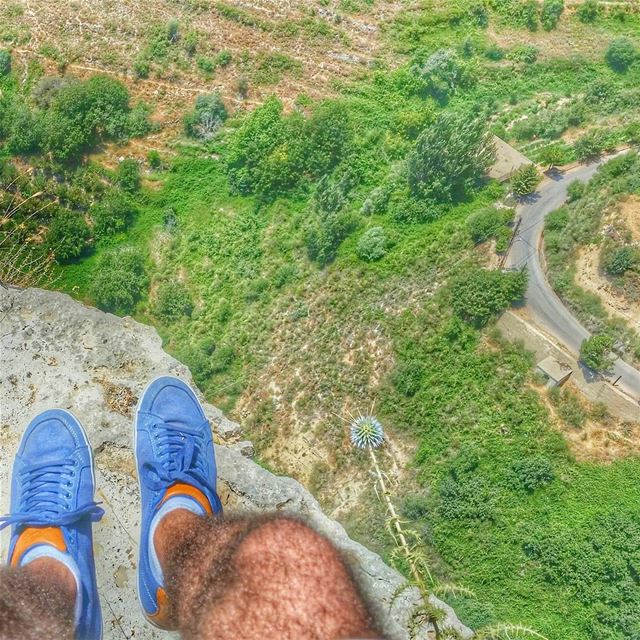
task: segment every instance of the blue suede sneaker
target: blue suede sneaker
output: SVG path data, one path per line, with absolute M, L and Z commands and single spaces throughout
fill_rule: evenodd
M 11 514 L 0 518 L 0 529 L 12 525 L 8 561 L 11 566 L 23 566 L 36 559 L 46 557 L 62 562 L 75 577 L 77 589 L 75 610 L 76 640 L 99 640 L 102 636 L 102 618 L 97 589 L 92 542 L 92 522 L 99 521 L 104 512 L 93 500 L 95 483 L 92 454 L 85 432 L 75 417 L 67 411 L 56 409 L 46 411 L 33 419 L 23 435 L 13 466 L 11 492 Z
M 143 610 L 149 622 L 163 629 L 175 628 L 170 616 L 170 605 L 164 585 L 162 570 L 153 543 L 154 532 L 161 519 L 172 510 L 180 508 L 189 510 L 198 515 L 217 514 L 223 510 L 216 491 L 216 467 L 211 427 L 197 398 L 189 386 L 177 378 L 166 376 L 152 381 L 141 396 L 136 410 L 134 445 L 141 496 L 142 509 L 138 572 L 138 593 Z

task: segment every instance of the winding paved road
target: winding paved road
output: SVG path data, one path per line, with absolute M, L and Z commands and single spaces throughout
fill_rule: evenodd
M 520 205 L 517 210 L 522 221 L 507 261 L 507 266 L 519 268 L 525 264 L 529 275 L 529 281 L 526 296 L 526 305 L 532 319 L 537 325 L 572 353 L 578 356 L 581 344 L 590 334 L 569 311 L 552 289 L 546 278 L 540 262 L 540 256 L 545 217 L 564 203 L 566 199 L 568 185 L 575 180 L 587 181 L 595 174 L 598 168 L 606 159 L 572 169 L 544 180 L 539 189 L 530 202 Z M 616 387 L 640 402 L 640 371 L 618 358 L 612 367 L 611 374 L 613 379 L 622 376 Z

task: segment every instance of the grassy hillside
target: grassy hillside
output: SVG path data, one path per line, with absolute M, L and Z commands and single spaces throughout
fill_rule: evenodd
M 605 431 L 611 422 L 602 407 L 587 405 L 570 393 L 548 394 L 532 374 L 532 358 L 519 345 L 505 344 L 491 327 L 493 318 L 522 293 L 522 277 L 491 270 L 511 233 L 508 188 L 484 177 L 495 132 L 546 165 L 582 158 L 639 138 L 637 55 L 624 70 L 607 54 L 611 41 L 623 36 L 638 47 L 639 14 L 596 6 L 594 15 L 574 7 L 556 15 L 553 2 L 428 2 L 398 6 L 344 2 L 317 6 L 295 35 L 277 41 L 279 51 L 293 59 L 294 40 L 320 55 L 331 37 L 349 47 L 346 37 L 323 32 L 369 16 L 378 25 L 368 65 L 334 74 L 312 91 L 312 59 L 302 56 L 301 66 L 277 61 L 282 77 L 255 97 L 256 106 L 229 97 L 235 91 L 224 64 L 204 87 L 195 84 L 200 56 L 215 57 L 199 35 L 193 56 L 183 48 L 187 34 L 232 22 L 247 33 L 283 38 L 266 8 L 259 22 L 254 9 L 206 3 L 177 15 L 179 38 L 159 30 L 165 62 L 152 61 L 147 80 L 121 76 L 126 96 L 113 84 L 116 108 L 106 108 L 88 86 L 42 80 L 50 72 L 40 40 L 13 41 L 12 71 L 0 78 L 3 204 L 7 212 L 15 199 L 26 202 L 4 225 L 38 256 L 56 255 L 54 286 L 84 300 L 156 325 L 168 350 L 188 364 L 205 395 L 245 425 L 263 463 L 304 481 L 360 541 L 390 557 L 383 511 L 372 490 L 365 457 L 351 449 L 341 416 L 374 407 L 390 438 L 381 460 L 394 480 L 394 499 L 425 542 L 436 575 L 472 588 L 477 598 L 452 600 L 463 620 L 477 629 L 497 621 L 523 622 L 552 640 L 631 639 L 640 635 L 637 535 L 638 461 L 633 456 L 607 465 L 576 461 L 561 432 L 596 424 Z M 135 41 L 135 57 L 128 54 L 129 33 L 104 69 L 130 73 L 149 43 Z M 75 91 L 83 94 L 91 117 L 67 118 L 66 104 Z M 154 94 L 151 113 L 135 102 L 146 95 L 150 82 L 170 83 L 166 95 Z M 194 106 L 191 94 L 180 108 L 166 106 L 176 91 L 196 88 L 204 97 Z M 14 30 L 31 29 L 30 12 L 14 10 Z M 96 61 L 93 46 L 84 55 L 75 40 L 76 64 Z M 78 132 L 78 146 L 71 148 L 57 130 Z M 32 123 L 33 138 L 23 139 L 20 117 Z M 135 156 L 139 165 L 117 163 L 118 156 Z M 234 49 L 231 65 L 245 64 Z M 331 22 L 314 33 L 316 20 Z M 212 91 L 219 79 L 223 100 Z

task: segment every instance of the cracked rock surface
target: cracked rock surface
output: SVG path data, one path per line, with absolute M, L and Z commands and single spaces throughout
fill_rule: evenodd
M 70 409 L 84 425 L 94 450 L 96 467 L 97 501 L 102 501 L 107 515 L 94 528 L 97 569 L 105 627 L 104 640 L 127 638 L 141 640 L 172 637 L 146 624 L 138 606 L 135 575 L 138 549 L 139 509 L 138 487 L 132 448 L 132 416 L 138 396 L 153 377 L 165 374 L 175 375 L 192 382 L 188 369 L 163 351 L 160 337 L 153 328 L 85 306 L 63 294 L 35 289 L 19 290 L 0 287 L 0 512 L 8 511 L 11 462 L 23 430 L 33 416 L 50 407 Z M 341 525 L 327 517 L 311 494 L 295 480 L 270 474 L 235 447 L 219 445 L 216 449 L 220 495 L 226 510 L 279 511 L 297 514 L 330 539 L 348 558 L 365 591 L 384 613 L 386 637 L 401 640 L 409 637 L 406 627 L 411 610 L 419 602 L 415 589 L 406 590 L 392 602 L 394 592 L 405 580 L 376 555 L 349 538 Z M 226 418 L 218 408 L 204 404 L 219 444 L 223 434 L 241 435 L 241 427 Z M 449 625 L 458 627 L 466 637 L 469 633 L 445 604 Z M 1 540 L 3 558 L 6 553 L 8 535 L 5 531 Z

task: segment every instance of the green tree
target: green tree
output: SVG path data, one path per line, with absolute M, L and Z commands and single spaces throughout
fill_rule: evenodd
M 135 305 L 142 295 L 147 283 L 144 254 L 132 247 L 123 247 L 104 253 L 101 257 L 96 267 L 91 289 L 91 293 L 97 305 L 101 308 L 108 311 L 128 313 L 132 311 Z
M 598 17 L 600 13 L 600 6 L 598 0 L 586 0 L 577 6 L 576 11 L 579 20 L 584 23 L 593 23 Z
M 605 54 L 605 61 L 613 70 L 619 73 L 625 72 L 637 58 L 637 50 L 633 41 L 626 37 L 621 36 L 614 39 L 609 45 Z
M 345 106 L 337 102 L 327 101 L 318 105 L 314 110 L 310 118 L 306 121 L 304 129 L 304 145 L 307 150 L 303 152 L 307 159 L 305 167 L 317 179 L 329 173 L 343 158 L 351 143 L 353 135 L 348 111 Z
M 522 298 L 526 290 L 527 276 L 525 271 L 513 272 L 506 272 L 476 268 L 466 273 L 462 274 L 454 279 L 451 286 L 451 296 L 452 306 L 457 315 L 475 326 L 482 327 L 494 316 L 502 312 L 512 303 Z
M 157 296 L 154 306 L 154 314 L 166 322 L 172 322 L 177 320 L 181 317 L 191 315 L 193 308 L 193 302 L 190 294 L 187 288 L 182 282 L 175 281 L 163 283 L 158 289 Z
M 511 177 L 511 185 L 513 193 L 518 196 L 525 196 L 534 192 L 541 179 L 536 166 L 533 164 L 528 164 L 522 166 L 513 173 Z
M 613 347 L 613 338 L 605 334 L 595 334 L 582 342 L 580 350 L 580 356 L 583 363 L 590 368 L 597 371 L 605 371 L 609 369 L 613 363 L 613 359 L 611 356 L 611 351 Z
M 610 139 L 606 131 L 599 129 L 594 129 L 584 134 L 574 142 L 573 146 L 576 157 L 581 161 L 588 161 L 600 155 L 609 148 L 615 146 Z
M 544 0 L 540 16 L 542 27 L 548 31 L 553 30 L 556 26 L 564 10 L 564 0 Z
M 116 189 L 113 189 L 105 194 L 97 204 L 93 206 L 90 212 L 94 225 L 93 227 L 96 238 L 99 239 L 124 231 L 126 229 L 136 213 L 136 209 L 130 198 L 124 193 Z
M 46 239 L 48 247 L 53 253 L 57 262 L 66 262 L 79 257 L 84 250 L 88 245 L 91 232 L 82 214 L 60 209 L 55 216 L 50 224 Z
M 555 476 L 551 462 L 546 458 L 542 456 L 526 457 L 515 462 L 512 467 L 513 476 L 517 485 L 529 493 L 540 487 L 547 485 L 554 480 Z
M 203 140 L 209 140 L 214 137 L 217 132 L 222 125 L 228 118 L 228 113 L 223 101 L 219 93 L 216 92 L 208 95 L 201 95 L 197 97 L 194 110 L 187 114 L 184 118 L 184 127 L 186 135 Z
M 362 260 L 369 261 L 375 261 L 380 259 L 387 253 L 388 241 L 384 229 L 378 226 L 369 228 L 360 238 L 357 247 L 357 254 Z
M 638 250 L 631 246 L 610 247 L 608 246 L 602 250 L 601 265 L 602 269 L 608 274 L 613 275 L 621 275 L 633 267 L 638 263 Z
M 560 144 L 550 144 L 545 147 L 540 154 L 539 159 L 540 159 L 540 163 L 549 167 L 555 167 L 564 164 L 567 160 L 567 150 Z
M 129 193 L 132 193 L 139 190 L 140 186 L 140 169 L 139 162 L 132 158 L 127 158 L 119 163 L 116 174 L 116 181 L 120 188 Z
M 483 176 L 495 158 L 495 148 L 492 137 L 481 120 L 470 118 L 465 114 L 457 114 L 446 112 L 439 116 L 433 124 L 425 129 L 418 137 L 414 151 L 410 153 L 407 162 L 408 182 L 414 196 L 438 203 L 447 203 L 462 195 L 476 184 L 479 178 Z
M 508 210 L 508 212 L 500 211 L 493 207 L 486 207 L 473 213 L 467 220 L 467 227 L 472 238 L 475 243 L 481 243 L 497 235 L 503 226 L 513 218 L 514 210 Z

